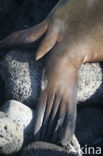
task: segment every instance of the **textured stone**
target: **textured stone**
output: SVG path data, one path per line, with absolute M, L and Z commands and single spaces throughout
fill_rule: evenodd
M 35 102 L 36 104 L 38 99 L 40 88 L 40 84 L 41 70 L 40 66 L 42 65 L 34 61 L 34 53 L 32 49 L 32 51 L 22 50 L 18 50 L 14 49 L 16 50 L 9 50 L 5 56 L 0 60 L 0 74 L 2 78 L 5 85 L 5 101 L 11 100 L 14 99 L 23 103 L 33 108 L 35 107 Z
M 34 121 L 35 116 L 34 111 L 30 109 L 30 108 L 19 102 L 14 100 L 10 100 L 12 101 L 9 101 L 3 104 L 3 106 L 1 108 L 2 111 L 6 113 L 9 117 L 10 118 L 16 121 L 19 125 L 19 126 L 23 127 L 24 133 L 24 145 L 30 143 L 33 139 L 33 135 L 34 125 L 35 119 Z M 71 150 L 71 153 L 77 155 L 77 150 L 79 155 L 80 150 L 80 146 L 77 140 L 74 136 L 72 140 L 72 145 L 70 145 L 70 149 L 67 151 L 70 152 Z M 49 148 L 49 144 L 48 143 L 44 144 L 47 146 L 42 145 L 42 146 L 38 144 L 41 147 L 39 148 L 45 147 L 45 148 L 48 152 Z M 50 146 L 52 150 L 55 149 L 55 145 L 51 144 Z M 41 152 L 43 153 L 42 150 Z M 9 121 L 9 119 L 7 120 Z M 7 123 L 9 124 L 9 122 Z
M 12 100 L 10 101 L 9 101 L 4 104 L 3 105 L 1 109 L 4 112 L 10 117 L 17 122 L 23 127 L 24 143 L 25 144 L 30 143 L 28 142 L 32 141 L 33 137 L 34 123 L 34 111 L 28 107 L 21 103 L 17 101 L 13 100 Z
M 19 123 L 15 121 L 17 120 L 14 120 L 4 113 L 2 112 L 0 112 L 0 154 L 12 154 L 18 152 L 22 146 L 23 142 L 23 130 L 22 126 L 18 124 Z
M 87 100 L 95 102 L 95 103 L 101 100 L 103 100 L 103 86 L 102 79 L 103 69 L 103 65 L 99 63 L 86 63 L 82 65 L 79 71 L 78 86 L 77 99 L 78 103 L 79 101 L 82 102 Z
M 55 156 L 53 155 L 60 156 L 79 156 L 77 153 L 69 152 L 69 150 L 56 145 L 44 142 L 35 142 L 28 145 L 29 146 L 24 147 L 20 153 L 18 153 L 18 156 L 30 156 L 28 155 L 33 156 L 44 156 L 42 155 L 49 156 L 47 155 L 51 156 Z

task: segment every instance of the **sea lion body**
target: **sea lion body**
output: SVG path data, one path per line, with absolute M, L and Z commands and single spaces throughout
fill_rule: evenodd
M 41 36 L 45 34 L 44 38 L 39 47 L 35 56 L 36 60 L 41 58 L 48 53 L 44 67 L 44 70 L 42 78 L 41 95 L 40 100 L 37 106 L 36 111 L 36 120 L 34 130 L 35 140 L 49 140 L 55 142 L 59 141 L 62 145 L 67 146 L 68 142 L 70 142 L 75 130 L 76 112 L 76 99 L 77 85 L 78 71 L 83 63 L 90 62 L 94 62 L 103 61 L 103 1 L 99 0 L 68 0 L 60 0 L 59 2 L 44 21 L 38 25 L 29 29 L 16 32 L 12 34 L 0 42 L 0 47 L 21 46 L 26 45 L 35 41 Z

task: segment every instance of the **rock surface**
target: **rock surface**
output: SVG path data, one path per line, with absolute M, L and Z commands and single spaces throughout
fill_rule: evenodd
M 56 145 L 44 142 L 36 142 L 32 143 L 24 148 L 22 150 L 17 156 L 30 156 L 28 155 L 33 156 L 44 156 L 42 155 L 46 156 L 50 155 L 48 156 L 55 156 L 53 155 L 60 156 L 79 156 L 78 154 L 74 152 L 75 153 L 71 152 L 68 152 L 70 151 L 66 149 Z
M 9 146 L 10 144 L 9 149 L 9 151 L 6 150 L 8 149 L 4 149 L 4 146 L 6 143 L 5 141 L 4 144 L 1 144 L 1 150 L 3 147 L 3 151 L 4 152 L 0 151 L 0 153 L 9 154 L 11 154 L 16 152 L 18 151 L 14 148 L 12 152 L 12 149 L 10 147 L 12 147 L 14 146 L 14 142 L 11 142 L 12 136 L 15 140 L 15 135 L 10 136 L 7 135 L 10 133 L 11 135 L 11 129 L 7 128 L 10 126 L 11 126 L 11 120 L 15 121 L 15 123 L 17 123 L 18 129 L 19 127 L 24 131 L 21 131 L 21 135 L 22 136 L 24 136 L 24 138 L 22 137 L 18 137 L 20 136 L 20 134 L 17 133 L 17 137 L 16 140 L 20 140 L 18 141 L 21 142 L 25 145 L 29 143 L 33 140 L 33 134 L 35 118 L 35 114 L 33 110 L 30 109 L 30 108 L 19 102 L 14 100 L 10 100 L 12 101 L 9 101 L 4 104 L 3 105 L 0 110 L 5 113 L 6 117 L 7 115 L 7 120 L 6 131 L 1 131 L 1 135 L 4 136 L 8 136 L 9 137 L 5 139 L 7 139 Z M 31 147 L 33 147 L 33 151 L 34 151 L 32 154 L 39 150 L 38 155 L 42 153 L 43 153 L 43 149 L 45 151 L 47 149 L 46 153 L 44 151 L 45 155 L 49 151 L 51 151 L 48 153 L 52 153 L 53 155 L 53 149 L 55 152 L 55 150 L 57 146 L 51 144 L 45 143 L 41 142 L 43 143 L 33 143 L 33 146 L 30 145 L 30 151 L 28 147 L 23 148 L 27 150 L 23 153 L 26 153 L 27 155 L 28 151 L 31 156 L 31 151 L 32 151 Z M 80 151 L 80 146 L 77 140 L 74 135 L 72 141 L 72 145 L 70 145 L 70 149 L 64 151 L 61 147 L 58 147 L 57 149 L 58 153 L 60 150 L 62 154 L 65 153 L 65 154 L 72 153 L 73 155 L 77 155 L 77 150 L 79 155 Z M 6 129 L 1 125 L 1 129 L 2 128 Z M 36 150 L 37 146 L 39 149 Z M 12 125 L 13 127 L 13 122 Z M 14 134 L 17 132 L 15 131 L 15 133 Z M 5 122 L 5 120 L 3 121 Z M 3 124 L 5 125 L 5 123 Z M 15 124 L 14 125 L 15 128 Z
M 99 63 L 86 63 L 82 65 L 79 71 L 78 78 L 79 76 L 78 81 L 78 88 L 77 97 L 77 101 L 83 102 L 85 101 L 86 103 L 88 99 L 88 102 L 96 103 L 101 101 L 99 100 L 103 100 L 103 95 L 102 97 L 103 91 L 103 84 L 102 80 L 103 74 L 103 66 L 101 62 L 101 64 Z
M 29 51 L 25 50 L 18 50 L 14 49 L 16 50 L 8 50 L 6 55 L 1 58 L 3 59 L 0 59 L 0 74 L 5 85 L 4 89 L 5 97 L 5 101 L 11 100 L 14 99 L 23 103 L 29 106 L 30 107 L 34 108 L 37 102 L 40 90 L 40 86 L 41 70 L 41 64 L 38 64 L 38 62 L 34 62 L 34 52 L 33 50 Z
M 0 154 L 9 154 L 18 152 L 22 146 L 23 142 L 23 130 L 22 126 L 18 124 L 19 123 L 15 121 L 17 120 L 14 120 L 11 118 L 6 114 L 2 112 L 0 112 Z
M 28 107 L 21 103 L 17 101 L 13 100 L 12 100 L 10 101 L 9 101 L 2 105 L 4 106 L 1 107 L 1 111 L 5 113 L 14 120 L 21 125 L 22 128 L 23 126 L 23 133 L 24 137 L 23 140 L 24 144 L 26 144 L 31 143 L 29 142 L 33 140 L 33 139 L 34 121 L 35 123 L 34 117 L 35 119 L 34 111 Z M 9 119 L 8 120 L 9 122 Z

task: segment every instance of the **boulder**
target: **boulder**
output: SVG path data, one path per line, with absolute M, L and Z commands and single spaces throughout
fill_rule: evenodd
M 78 76 L 78 81 L 77 98 L 77 102 L 86 103 L 86 104 L 89 103 L 89 104 L 92 103 L 94 105 L 98 103 L 98 102 L 100 103 L 103 99 L 103 84 L 102 80 L 103 74 L 103 64 L 101 63 L 86 63 L 82 65 L 79 71 Z
M 33 140 L 33 139 L 34 121 L 35 123 L 34 118 L 35 118 L 34 114 L 34 111 L 28 107 L 21 103 L 15 100 L 10 100 L 12 101 L 9 101 L 3 104 L 2 108 L 1 106 L 1 111 L 3 112 L 18 123 L 23 129 L 22 135 L 24 135 L 23 142 L 25 144 L 31 143 L 29 142 Z M 21 139 L 22 141 L 22 138 Z
M 30 50 L 24 49 L 14 49 L 16 50 L 10 49 L 12 50 L 4 51 L 3 50 L 2 54 L 5 55 L 0 58 L 0 72 L 2 79 L 4 83 L 4 87 L 5 101 L 11 100 L 14 99 L 21 102 L 30 107 L 35 108 L 35 104 L 37 103 L 39 97 L 40 87 L 41 71 L 41 63 L 35 62 L 34 59 L 34 51 L 29 49 Z
M 44 142 L 34 142 L 25 147 L 20 151 L 21 152 L 16 155 L 19 156 L 29 156 L 27 155 L 34 156 L 44 156 L 42 155 L 49 156 L 47 155 L 51 156 L 55 156 L 53 155 L 60 156 L 81 156 L 75 151 L 73 152 L 72 150 L 71 153 L 69 149 L 66 149 L 62 147 L 52 144 Z
M 15 153 L 19 151 L 23 144 L 23 130 L 22 126 L 17 123 L 19 122 L 15 122 L 17 121 L 13 119 L 8 116 L 7 114 L 0 111 L 0 154 L 6 154 L 6 155 Z

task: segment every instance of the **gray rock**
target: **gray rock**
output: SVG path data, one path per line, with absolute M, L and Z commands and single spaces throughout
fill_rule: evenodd
M 4 82 L 5 95 L 5 99 L 6 101 L 11 100 L 13 99 L 21 102 L 29 106 L 30 107 L 34 108 L 37 102 L 40 90 L 40 83 L 41 71 L 40 64 L 34 61 L 34 51 L 20 50 L 21 49 L 17 50 L 16 49 L 14 50 L 9 50 L 5 56 L 0 60 L 0 74 Z
M 78 82 L 78 86 L 77 97 L 77 101 L 83 102 L 87 100 L 89 100 L 90 103 L 92 101 L 96 103 L 97 102 L 101 100 L 103 100 L 103 85 L 102 78 L 103 72 L 103 68 L 102 64 L 98 63 L 85 63 L 87 64 L 83 64 L 80 69 L 79 72 L 78 77 L 79 75 Z
M 22 146 L 23 142 L 23 130 L 22 126 L 18 124 L 19 123 L 15 121 L 17 120 L 14 120 L 4 113 L 2 112 L 0 112 L 0 154 L 12 154 L 18 152 Z
M 24 132 L 24 145 L 30 143 L 33 139 L 33 134 L 35 118 L 35 114 L 33 110 L 30 109 L 30 108 L 19 102 L 14 100 L 12 100 L 7 102 L 1 107 L 1 111 L 5 112 L 9 117 L 10 118 L 16 121 L 19 125 L 20 126 L 23 128 Z M 79 156 L 80 156 L 80 146 L 75 136 L 74 135 L 71 143 L 69 147 L 68 153 L 71 153 L 77 155 L 78 152 Z M 46 143 L 45 149 L 48 151 L 49 150 L 49 144 Z M 54 149 L 55 145 L 54 145 L 50 146 L 50 147 Z M 40 147 L 42 147 L 41 145 L 40 143 Z M 44 148 L 44 145 L 43 146 Z
M 78 155 L 77 153 L 73 153 L 72 150 L 70 153 L 70 149 L 66 149 L 62 147 L 52 144 L 44 142 L 34 142 L 28 145 L 29 146 L 24 147 L 20 153 L 18 153 L 18 156 L 30 156 L 28 155 L 33 156 L 44 156 L 42 155 L 49 156 L 47 155 L 51 156 L 55 156 L 53 155 L 60 156 L 78 156 Z
M 34 117 L 35 119 L 34 112 L 34 111 L 28 107 L 21 103 L 17 101 L 13 100 L 12 100 L 10 101 L 9 101 L 4 104 L 3 105 L 1 109 L 2 112 L 4 112 L 10 117 L 17 122 L 18 122 L 23 128 L 24 133 L 23 131 L 24 139 L 24 144 L 26 144 L 31 143 L 29 142 L 33 140 L 34 121 Z

